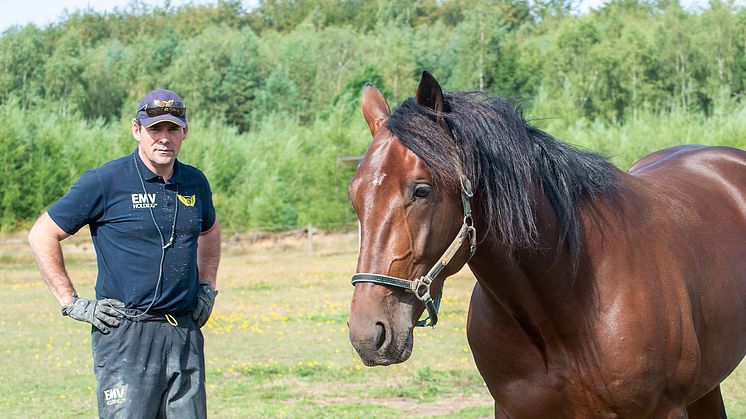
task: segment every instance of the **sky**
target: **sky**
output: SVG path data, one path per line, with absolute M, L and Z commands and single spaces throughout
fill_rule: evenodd
M 12 26 L 21 26 L 32 23 L 42 27 L 60 20 L 65 16 L 66 11 L 70 13 L 79 10 L 91 9 L 99 12 L 111 11 L 115 8 L 124 9 L 134 0 L 0 0 L 0 33 Z M 579 12 L 583 13 L 593 8 L 600 7 L 606 0 L 581 0 Z M 170 4 L 175 7 L 189 3 L 196 4 L 215 4 L 218 0 L 171 0 Z M 686 7 L 693 5 L 706 5 L 708 0 L 682 0 L 682 4 Z M 138 2 L 153 6 L 163 6 L 166 0 L 137 0 Z M 242 0 L 244 7 L 248 9 L 258 4 L 259 0 Z M 746 0 L 738 0 L 742 2 Z
M 127 9 L 132 0 L 0 0 L 0 33 L 13 26 L 21 26 L 32 23 L 42 27 L 61 20 L 65 16 L 66 12 L 71 13 L 78 10 L 86 10 L 91 9 L 100 13 L 114 10 L 114 8 Z M 175 7 L 190 3 L 198 5 L 207 4 L 216 4 L 218 0 L 170 0 L 171 7 Z M 137 2 L 151 6 L 163 6 L 167 0 L 137 0 Z M 257 4 L 259 0 L 241 0 L 244 7 L 249 8 Z

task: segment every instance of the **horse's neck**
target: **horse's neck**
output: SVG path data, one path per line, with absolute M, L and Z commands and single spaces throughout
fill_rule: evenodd
M 583 243 L 576 265 L 568 247 L 559 243 L 560 229 L 551 206 L 545 197 L 536 197 L 539 206 L 537 224 L 540 234 L 537 249 L 523 250 L 512 257 L 506 254 L 500 243 L 487 238 L 479 244 L 477 252 L 468 264 L 488 298 L 503 311 L 517 320 L 551 329 L 548 333 L 565 334 L 573 324 L 578 324 L 579 317 L 587 316 L 584 310 L 594 307 L 594 293 L 598 285 L 587 257 L 586 251 L 590 243 Z
M 542 252 L 524 252 L 512 259 L 498 251 L 477 253 L 469 264 L 480 285 L 494 302 L 515 316 L 529 316 L 537 323 L 550 322 L 578 314 L 578 307 L 582 307 L 588 290 L 594 288 L 593 284 L 580 282 L 588 282 L 588 276 L 582 274 L 586 268 L 581 262 L 577 274 L 573 269 L 569 252 L 549 248 Z

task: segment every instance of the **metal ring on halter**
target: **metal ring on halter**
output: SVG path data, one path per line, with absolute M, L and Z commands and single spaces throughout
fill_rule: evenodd
M 412 286 L 415 296 L 420 300 L 424 302 L 431 299 L 430 292 L 430 287 L 432 283 L 432 279 L 425 276 L 421 276 L 418 280 L 414 281 Z M 424 293 L 420 295 L 420 291 L 424 286 Z

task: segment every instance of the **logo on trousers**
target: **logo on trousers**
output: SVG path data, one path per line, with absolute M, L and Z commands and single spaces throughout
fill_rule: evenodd
M 121 404 L 125 402 L 126 387 L 118 387 L 120 388 L 115 388 L 104 390 L 105 403 L 108 407 L 110 405 Z

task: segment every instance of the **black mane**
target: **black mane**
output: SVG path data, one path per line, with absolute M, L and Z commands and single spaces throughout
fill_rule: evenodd
M 521 249 L 536 249 L 538 241 L 535 203 L 531 202 L 532 190 L 539 184 L 555 211 L 562 233 L 559 241 L 568 245 L 575 265 L 581 246 L 579 209 L 581 204 L 593 198 L 613 195 L 617 185 L 612 163 L 599 154 L 579 150 L 526 123 L 521 108 L 512 103 L 477 92 L 453 92 L 444 94 L 445 103 L 443 116 L 452 134 L 435 122 L 435 111 L 418 104 L 414 98 L 406 99 L 388 120 L 388 128 L 427 165 L 435 182 L 452 188 L 459 184 L 455 159 L 460 159 L 463 172 L 474 184 L 475 194 L 487 219 L 487 231 L 481 234 L 493 237 L 503 244 L 511 255 Z

